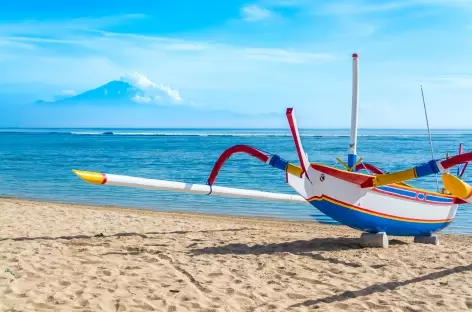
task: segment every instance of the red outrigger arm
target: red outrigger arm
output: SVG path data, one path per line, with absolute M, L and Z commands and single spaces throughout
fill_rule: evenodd
M 213 185 L 214 181 L 215 181 L 217 176 L 223 165 L 233 154 L 240 153 L 245 153 L 256 158 L 265 163 L 267 163 L 270 161 L 270 157 L 262 152 L 250 146 L 244 145 L 236 145 L 229 148 L 222 153 L 216 162 L 212 170 L 207 182 L 208 185 Z
M 472 161 L 472 152 L 468 152 L 468 153 L 461 154 L 451 157 L 440 162 L 441 166 L 446 170 L 457 165 L 463 164 L 467 164 L 468 162 Z
M 355 168 L 355 171 L 359 171 L 364 169 L 371 172 L 371 173 L 378 174 L 384 174 L 384 172 L 379 168 L 374 165 L 367 163 L 359 163 L 361 164 L 357 164 Z
M 268 155 L 261 151 L 250 146 L 244 145 L 236 145 L 229 148 L 222 153 L 216 162 L 207 181 L 207 185 L 213 185 L 219 172 L 226 161 L 233 155 L 239 153 L 244 153 L 254 157 L 263 162 L 271 166 L 281 170 L 299 177 L 302 175 L 302 170 L 298 167 L 291 164 L 287 161 L 281 158 L 277 155 L 272 154 Z

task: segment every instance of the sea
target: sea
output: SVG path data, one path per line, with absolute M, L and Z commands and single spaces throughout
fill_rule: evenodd
M 299 220 L 338 224 L 307 203 L 296 204 L 246 199 L 224 198 L 213 196 L 182 194 L 172 192 L 87 184 L 72 173 L 72 169 L 104 172 L 114 174 L 205 184 L 216 160 L 225 149 L 237 144 L 246 144 L 279 156 L 294 163 L 298 163 L 294 142 L 288 129 L 26 129 L 0 129 L 0 196 L 44 201 L 141 208 L 162 211 L 190 212 Z M 371 163 L 388 172 L 408 168 L 431 160 L 432 154 L 427 130 L 359 129 L 357 154 L 366 162 Z M 292 194 L 296 194 L 285 182 L 285 173 L 244 154 L 236 154 L 225 164 L 216 180 L 216 185 Z M 311 162 L 335 166 L 337 156 L 346 162 L 349 142 L 349 129 L 301 129 L 302 142 Z M 455 155 L 458 151 L 459 144 L 463 142 L 465 151 L 472 149 L 472 130 L 431 130 L 434 158 L 444 158 L 446 154 Z M 472 205 L 461 205 L 454 222 L 442 232 L 472 235 Z M 432 190 L 437 190 L 435 175 L 409 182 L 413 185 Z M 472 183 L 472 168 L 465 173 L 465 181 Z M 439 188 L 443 187 L 438 175 Z

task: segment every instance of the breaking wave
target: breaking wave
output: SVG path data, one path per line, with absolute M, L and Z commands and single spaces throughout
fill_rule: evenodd
M 63 135 L 86 136 L 168 136 L 191 137 L 279 137 L 291 137 L 290 132 L 278 131 L 262 131 L 246 132 L 237 130 L 225 132 L 218 132 L 213 130 L 203 131 L 156 131 L 134 132 L 101 130 L 81 131 L 64 131 L 56 130 L 52 131 L 42 130 L 11 130 L 0 130 L 0 134 L 35 135 Z M 329 130 L 322 130 L 322 134 L 320 130 L 313 130 L 305 132 L 300 130 L 300 135 L 303 137 L 324 138 L 328 137 L 337 138 L 349 137 L 349 133 L 339 133 L 339 130 L 334 130 L 335 133 L 329 133 Z M 401 134 L 389 133 L 358 134 L 359 137 L 374 137 L 407 138 L 426 137 L 428 133 L 405 133 L 404 129 Z M 433 133 L 433 135 L 440 136 L 472 136 L 472 131 L 446 131 L 447 132 Z

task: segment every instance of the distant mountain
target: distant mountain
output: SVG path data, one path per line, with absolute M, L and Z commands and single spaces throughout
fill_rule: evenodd
M 58 103 L 56 104 L 89 103 L 103 104 L 105 103 L 118 105 L 121 104 L 136 104 L 134 99 L 145 96 L 145 91 L 137 88 L 127 82 L 116 80 L 107 83 L 97 88 L 80 93 L 80 94 L 67 97 L 53 101 L 44 101 L 40 100 L 36 103 Z
M 207 128 L 220 127 L 248 128 L 275 127 L 286 127 L 285 115 L 272 113 L 256 115 L 243 114 L 225 110 L 212 110 L 196 105 L 192 102 L 182 98 L 179 92 L 171 87 L 153 82 L 146 77 L 137 73 L 133 73 L 122 77 L 118 80 L 110 81 L 101 86 L 78 94 L 73 90 L 64 90 L 59 94 L 52 96 L 53 100 L 39 100 L 33 103 L 25 105 L 16 105 L 9 110 L 9 118 L 1 121 L 0 126 L 37 127 L 143 127 L 151 128 L 156 127 L 177 128 L 198 127 Z
M 135 72 L 124 76 L 118 80 L 114 80 L 94 89 L 78 94 L 71 90 L 62 91 L 62 95 L 55 96 L 53 101 L 47 101 L 41 100 L 35 102 L 39 104 L 92 104 L 96 105 L 111 104 L 117 106 L 135 104 L 155 104 L 164 105 L 185 104 L 178 91 L 168 86 L 154 83 L 145 76 Z

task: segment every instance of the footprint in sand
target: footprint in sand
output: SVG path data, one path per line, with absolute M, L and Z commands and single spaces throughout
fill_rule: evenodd
M 156 294 L 150 294 L 152 295 L 148 295 L 147 298 L 149 300 L 155 301 L 163 299 L 161 297 Z
M 306 299 L 307 297 L 303 295 L 294 293 L 288 293 L 287 296 L 291 299 Z

